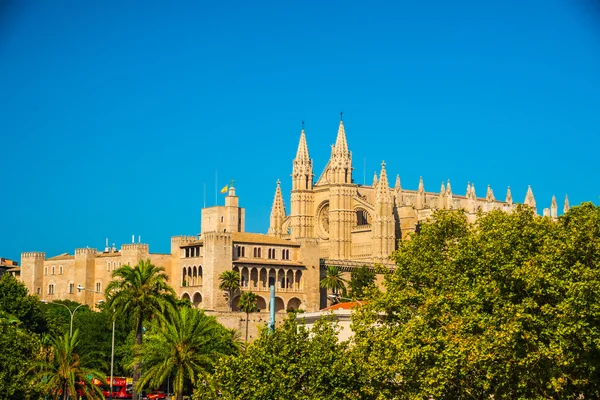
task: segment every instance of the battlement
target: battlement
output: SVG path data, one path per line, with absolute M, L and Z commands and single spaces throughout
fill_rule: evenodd
M 173 236 L 171 239 L 171 243 L 174 244 L 184 244 L 194 242 L 199 240 L 198 236 L 190 235 L 181 235 L 177 236 Z
M 123 244 L 121 248 L 122 251 L 143 251 L 148 252 L 149 250 L 149 245 L 147 244 L 138 243 L 135 243 L 131 244 Z
M 21 255 L 22 260 L 23 259 L 28 258 L 40 258 L 45 259 L 45 252 L 23 252 Z
M 94 255 L 98 253 L 97 249 L 93 248 L 77 248 L 79 249 L 75 249 L 75 255 L 84 255 L 89 254 Z

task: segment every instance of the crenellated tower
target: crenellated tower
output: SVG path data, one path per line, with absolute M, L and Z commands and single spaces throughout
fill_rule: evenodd
M 21 280 L 25 285 L 31 295 L 36 295 L 41 296 L 44 289 L 43 286 L 43 272 L 45 257 L 45 252 L 23 252 L 21 255 Z
M 277 185 L 270 216 L 270 226 L 268 232 L 269 235 L 272 235 L 277 237 L 281 237 L 284 233 L 282 230 L 282 226 L 285 219 L 286 215 L 283 197 L 280 185 L 280 180 L 277 180 Z
M 350 259 L 352 243 L 351 237 L 352 229 L 355 219 L 355 215 L 352 202 L 357 190 L 352 181 L 352 156 L 347 143 L 343 121 L 340 121 L 335 145 L 332 148 L 332 153 L 327 168 L 327 180 L 330 186 L 329 211 L 329 229 L 330 251 L 329 256 L 333 259 Z
M 374 209 L 374 213 L 372 223 L 372 244 L 373 258 L 375 262 L 382 262 L 387 260 L 390 255 L 395 249 L 395 221 L 393 209 L 394 209 L 394 198 L 390 192 L 387 175 L 385 167 L 385 162 L 382 162 L 380 176 L 376 188 Z
M 312 161 L 309 155 L 304 128 L 303 126 L 298 147 L 296 157 L 293 162 L 292 179 L 291 206 L 290 220 L 291 236 L 293 239 L 314 237 L 314 217 L 313 212 L 314 202 L 313 179 L 314 178 Z

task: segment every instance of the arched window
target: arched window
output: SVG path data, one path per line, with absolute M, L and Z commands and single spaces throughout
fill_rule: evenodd
M 44 267 L 44 275 L 48 275 L 48 267 L 46 267 L 48 266 Z
M 61 264 L 59 267 L 59 275 L 62 275 L 63 273 L 63 267 Z
M 54 284 L 49 284 L 48 287 L 48 293 L 49 295 L 53 295 L 54 293 Z
M 97 282 L 96 285 L 96 292 L 101 292 L 102 286 L 100 282 Z
M 55 275 L 55 266 L 52 266 L 52 275 Z
M 107 271 L 110 271 L 111 269 L 111 263 L 109 262 L 107 262 Z

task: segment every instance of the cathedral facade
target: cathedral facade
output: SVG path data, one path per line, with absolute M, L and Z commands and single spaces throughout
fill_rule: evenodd
M 114 270 L 125 264 L 135 265 L 140 260 L 150 259 L 154 264 L 165 268 L 170 283 L 178 297 L 188 299 L 196 306 L 217 313 L 227 313 L 229 300 L 226 292 L 219 289 L 219 277 L 224 271 L 233 270 L 240 274 L 241 290 L 231 299 L 235 312 L 241 291 L 254 291 L 258 296 L 258 308 L 265 312 L 269 309 L 269 288 L 273 285 L 276 289 L 275 311 L 302 309 L 313 313 L 327 304 L 326 293 L 319 286 L 327 265 L 336 265 L 346 274 L 357 266 L 393 265 L 388 256 L 397 248 L 399 240 L 404 240 L 437 210 L 462 209 L 473 222 L 478 213 L 498 209 L 510 213 L 515 207 L 509 187 L 504 201 L 498 200 L 488 185 L 485 197 L 477 197 L 474 185 L 468 184 L 465 195 L 454 194 L 449 181 L 442 183 L 440 192 L 426 192 L 421 178 L 417 190 L 403 189 L 398 175 L 391 186 L 384 162 L 370 185 L 359 185 L 353 181 L 352 153 L 349 148 L 342 120 L 328 162 L 319 176 L 315 176 L 305 133 L 303 128 L 292 167 L 291 208 L 287 214 L 279 181 L 276 187 L 270 218 L 270 227 L 266 234 L 245 232 L 245 209 L 241 207 L 234 187 L 229 187 L 224 205 L 202 209 L 200 235 L 171 237 L 170 253 L 151 253 L 147 244 L 137 243 L 125 244 L 119 249 L 107 245 L 103 252 L 92 248 L 83 248 L 49 258 L 42 252 L 25 252 L 21 256 L 20 278 L 32 294 L 36 294 L 44 301 L 67 299 L 92 305 L 104 299 L 104 291 Z M 542 213 L 553 218 L 557 218 L 557 203 L 554 197 L 550 207 Z M 536 203 L 530 187 L 523 203 L 535 209 Z M 569 207 L 566 198 L 564 210 Z

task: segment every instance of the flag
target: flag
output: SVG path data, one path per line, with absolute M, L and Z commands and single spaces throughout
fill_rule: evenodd
M 229 187 L 227 186 L 229 185 L 225 185 L 221 190 L 220 193 L 227 193 Z

